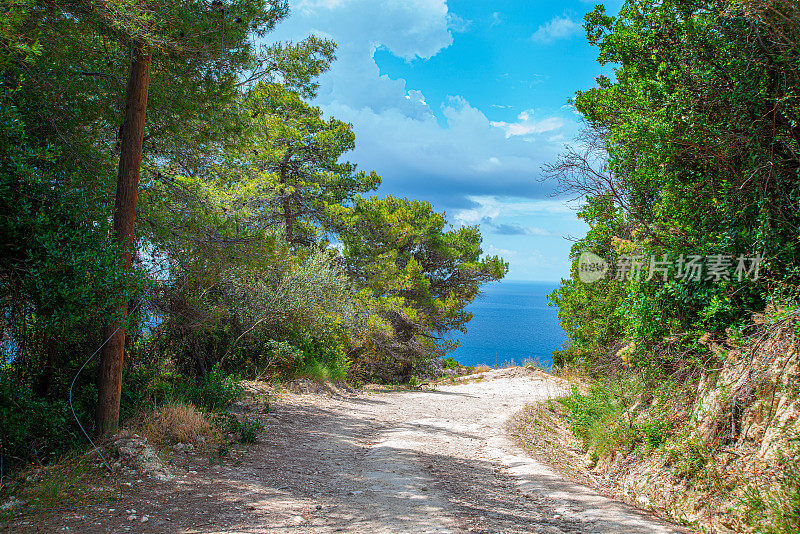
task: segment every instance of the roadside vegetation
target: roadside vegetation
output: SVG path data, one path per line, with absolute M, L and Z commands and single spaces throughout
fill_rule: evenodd
M 327 116 L 309 103 L 317 89 L 317 78 L 335 59 L 336 43 L 316 37 L 268 46 L 259 45 L 288 13 L 287 1 L 233 0 L 222 2 L 129 1 L 77 2 L 14 0 L 0 6 L 0 373 L 0 498 L 29 465 L 48 466 L 88 448 L 77 420 L 90 436 L 108 437 L 118 425 L 141 432 L 156 443 L 213 442 L 224 452 L 224 435 L 235 435 L 240 442 L 255 443 L 263 428 L 258 420 L 231 416 L 228 409 L 243 396 L 242 379 L 277 381 L 299 378 L 397 383 L 419 380 L 442 368 L 441 359 L 457 346 L 443 334 L 464 329 L 471 316 L 465 309 L 484 283 L 502 278 L 508 266 L 501 258 L 483 255 L 478 227 L 453 227 L 425 201 L 376 195 L 381 177 L 344 159 L 356 144 L 351 125 Z
M 714 0 L 697 2 L 629 0 L 615 17 L 599 7 L 585 17 L 586 36 L 599 50 L 598 62 L 614 67 L 614 77 L 599 77 L 595 88 L 577 93 L 573 103 L 587 123 L 579 142 L 545 171 L 564 193 L 584 200 L 580 216 L 591 228 L 572 248 L 573 271 L 551 297 L 570 341 L 553 357 L 556 371 L 579 377 L 583 386 L 560 399 L 569 428 L 587 454 L 591 467 L 615 481 L 619 490 L 697 528 L 718 532 L 797 532 L 800 522 L 794 436 L 797 426 L 797 372 L 798 286 L 800 207 L 800 10 L 796 2 L 779 0 Z M 593 283 L 581 281 L 579 256 L 589 252 L 611 265 L 606 277 Z M 726 276 L 707 269 L 698 276 L 686 276 L 686 261 L 694 255 L 707 261 L 718 258 L 730 268 Z M 763 257 L 757 276 L 735 271 L 742 257 Z M 619 276 L 627 258 L 641 258 L 641 275 Z M 636 486 L 636 480 L 647 480 L 651 488 Z

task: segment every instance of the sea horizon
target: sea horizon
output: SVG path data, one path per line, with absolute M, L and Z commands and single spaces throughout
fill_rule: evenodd
M 474 314 L 467 326 L 467 334 L 458 333 L 451 337 L 461 340 L 461 346 L 449 355 L 466 366 L 487 365 L 494 368 L 508 365 L 522 365 L 530 361 L 546 367 L 552 366 L 552 351 L 560 350 L 567 338 L 557 317 L 558 307 L 548 305 L 547 296 L 560 286 L 560 281 L 503 280 L 485 285 L 477 298 L 466 309 Z

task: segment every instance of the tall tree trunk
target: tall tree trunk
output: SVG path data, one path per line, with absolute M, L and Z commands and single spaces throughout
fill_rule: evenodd
M 114 215 L 114 236 L 123 251 L 124 269 L 130 269 L 132 261 L 134 230 L 147 101 L 152 53 L 148 44 L 138 41 L 133 44 L 131 66 L 126 93 L 125 111 L 121 131 L 120 156 Z M 117 310 L 116 319 L 104 327 L 103 338 L 108 340 L 102 351 L 98 388 L 99 392 L 96 416 L 97 430 L 102 435 L 115 432 L 118 428 L 125 333 L 123 326 L 127 303 L 122 302 Z

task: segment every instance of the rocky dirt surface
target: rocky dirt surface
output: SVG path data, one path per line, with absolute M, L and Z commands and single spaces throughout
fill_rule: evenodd
M 121 500 L 47 516 L 31 516 L 5 526 L 6 532 L 153 533 L 381 533 L 672 533 L 685 531 L 567 480 L 517 448 L 504 434 L 505 421 L 527 404 L 557 395 L 566 386 L 556 378 L 526 367 L 491 371 L 456 384 L 412 391 L 296 393 L 283 396 L 264 417 L 266 428 L 257 445 L 237 445 L 221 463 L 210 453 L 169 449 L 171 481 L 148 476 L 123 480 Z

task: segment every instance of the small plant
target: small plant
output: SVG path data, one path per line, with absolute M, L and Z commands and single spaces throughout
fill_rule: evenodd
M 264 430 L 264 425 L 259 419 L 253 418 L 240 420 L 232 414 L 226 414 L 223 418 L 216 421 L 228 433 L 234 435 L 239 442 L 244 443 L 257 443 L 259 434 Z
M 239 426 L 239 438 L 240 442 L 250 444 L 257 443 L 259 434 L 264 430 L 264 425 L 259 419 L 248 419 L 241 422 Z
M 673 472 L 678 478 L 685 479 L 702 479 L 707 478 L 709 465 L 713 460 L 712 451 L 706 446 L 702 442 L 698 437 L 684 432 L 679 436 L 677 436 L 673 444 L 667 449 L 668 459 L 673 465 Z
M 648 448 L 655 449 L 662 445 L 670 435 L 672 428 L 671 423 L 663 420 L 651 420 L 640 424 L 638 428 L 643 435 Z
M 558 401 L 568 409 L 570 418 L 570 431 L 583 442 L 584 449 L 588 450 L 592 444 L 595 425 L 606 423 L 612 414 L 618 410 L 611 398 L 609 391 L 601 385 L 595 385 L 588 394 L 583 395 L 574 384 L 569 395 L 559 398 Z

